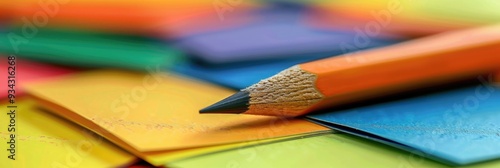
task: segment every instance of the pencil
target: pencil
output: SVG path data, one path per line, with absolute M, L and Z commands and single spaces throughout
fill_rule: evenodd
M 500 24 L 478 28 L 449 32 L 401 43 L 391 46 L 328 58 L 293 66 L 271 77 L 263 80 L 223 100 L 201 110 L 200 113 L 236 113 L 262 115 L 283 116 L 291 117 L 303 115 L 313 111 L 363 100 L 372 99 L 382 96 L 440 84 L 444 84 L 492 72 L 500 72 Z

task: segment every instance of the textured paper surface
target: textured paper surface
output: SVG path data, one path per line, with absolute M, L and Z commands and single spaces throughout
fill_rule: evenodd
M 107 141 L 103 138 L 82 127 L 54 115 L 41 110 L 35 106 L 34 101 L 29 99 L 22 99 L 18 98 L 16 105 L 18 106 L 16 114 L 16 161 L 7 158 L 8 151 L 3 148 L 0 154 L 0 167 L 103 167 L 115 167 L 125 165 L 133 162 L 136 158 L 132 155 Z M 2 114 L 0 124 L 6 128 L 0 130 L 0 138 L 4 145 L 9 139 L 10 134 L 6 129 L 9 124 L 8 115 Z M 2 103 L 0 109 L 6 113 L 10 104 Z M 7 144 L 2 146 L 7 148 Z
M 461 165 L 500 158 L 500 126 L 498 122 L 500 118 L 500 88 L 485 84 L 462 88 L 406 99 L 347 110 L 308 116 L 319 122 L 340 130 L 407 150 L 418 151 L 424 156 L 448 163 Z M 480 77 L 482 82 L 490 79 Z
M 202 83 L 170 74 L 161 74 L 147 75 L 138 73 L 111 71 L 95 71 L 29 86 L 29 92 L 40 100 L 43 105 L 55 112 L 101 134 L 115 143 L 126 149 L 135 153 L 143 153 L 166 152 L 170 150 L 179 150 L 189 148 L 217 145 L 288 136 L 310 133 L 317 133 L 329 130 L 303 120 L 293 119 L 281 119 L 273 117 L 240 115 L 201 115 L 197 113 L 199 109 L 233 93 L 233 91 Z

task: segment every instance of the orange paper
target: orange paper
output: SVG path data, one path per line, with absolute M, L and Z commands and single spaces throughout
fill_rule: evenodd
M 173 1 L 151 0 L 142 1 L 122 0 L 59 0 L 38 2 L 38 0 L 25 0 L 20 2 L 0 2 L 0 5 L 5 6 L 9 19 L 13 24 L 30 29 L 45 27 L 65 28 L 102 31 L 114 33 L 150 35 L 156 37 L 164 34 L 169 33 L 169 29 L 177 29 L 181 28 L 197 31 L 200 27 L 192 27 L 189 25 L 199 25 L 194 23 L 211 21 L 215 27 L 225 24 L 224 20 L 232 14 L 235 10 L 240 12 L 246 9 L 256 6 L 256 3 L 250 3 L 242 1 L 237 3 L 222 1 L 201 0 L 187 1 Z

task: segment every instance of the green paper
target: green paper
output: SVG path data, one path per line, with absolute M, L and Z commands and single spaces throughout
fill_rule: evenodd
M 296 167 L 345 167 L 398 168 L 427 168 L 431 167 L 436 168 L 447 166 L 398 149 L 386 146 L 381 144 L 345 134 L 327 134 L 319 136 L 307 137 L 299 139 L 268 144 L 259 145 L 206 155 L 182 160 L 168 164 L 168 166 L 175 167 L 190 167 L 194 168 L 201 167 L 253 168 Z M 493 161 L 484 163 L 467 166 L 471 168 L 480 167 L 500 167 L 500 161 Z
M 460 5 L 449 5 L 458 2 L 455 0 L 441 0 L 437 1 L 433 0 L 426 0 L 428 1 L 423 1 L 416 5 L 411 3 L 411 5 L 415 6 L 415 10 L 418 10 L 421 17 L 426 18 L 433 18 L 437 20 L 447 20 L 451 22 L 456 22 L 477 23 L 479 24 L 496 23 L 500 22 L 500 1 L 496 0 L 486 0 L 464 1 L 459 1 Z
M 151 39 L 136 37 L 100 34 L 91 32 L 83 32 L 39 29 L 33 38 L 28 38 L 29 36 L 21 30 L 16 29 L 14 30 L 0 33 L 0 53 L 7 54 L 14 54 L 20 57 L 41 61 L 65 65 L 84 67 L 110 67 L 140 70 L 144 70 L 148 67 L 156 68 L 158 65 L 162 68 L 168 68 L 181 58 L 182 54 L 180 51 L 168 47 L 162 42 Z M 18 50 L 16 51 L 14 46 L 10 39 L 20 40 L 17 46 Z

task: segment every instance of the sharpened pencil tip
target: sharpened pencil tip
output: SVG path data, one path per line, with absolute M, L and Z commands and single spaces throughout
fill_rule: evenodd
M 248 110 L 249 103 L 250 99 L 249 92 L 243 91 L 241 91 L 228 97 L 216 103 L 205 108 L 200 110 L 199 113 L 225 113 L 236 114 L 243 113 Z

